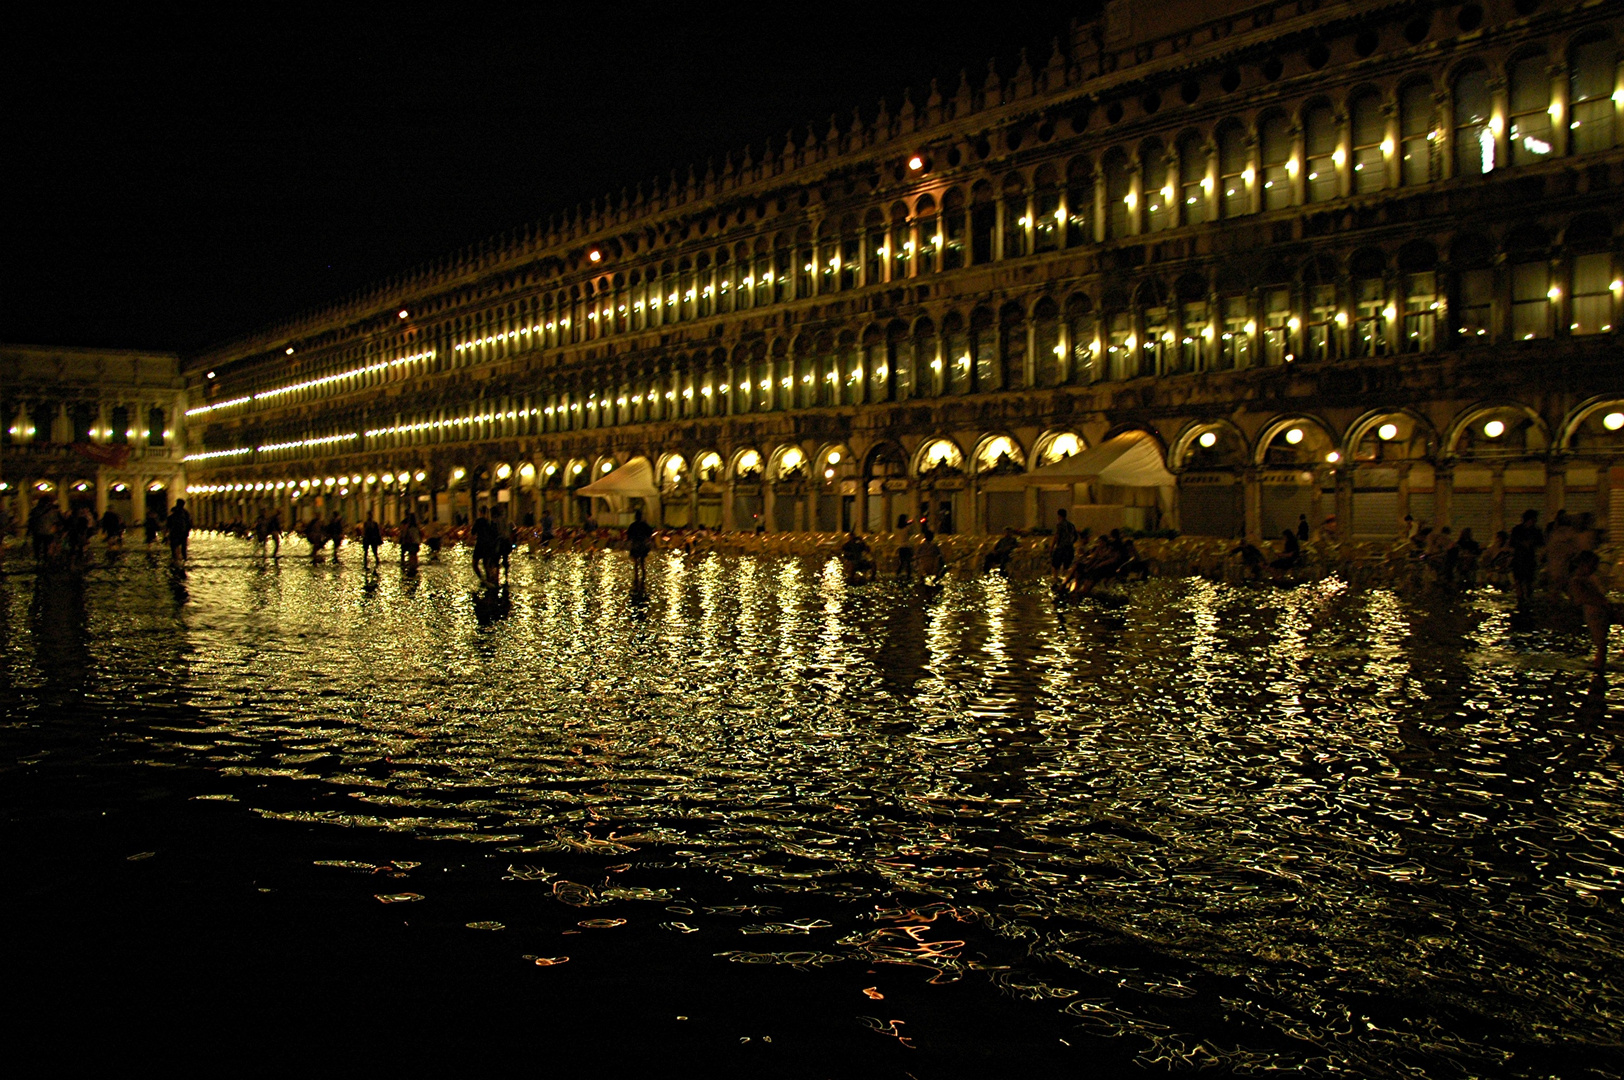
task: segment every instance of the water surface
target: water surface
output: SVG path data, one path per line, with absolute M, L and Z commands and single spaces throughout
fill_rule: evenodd
M 1582 672 L 1580 636 L 1560 618 L 1517 628 L 1502 596 L 1349 590 L 1334 580 L 1281 592 L 1165 579 L 1064 608 L 1039 584 L 987 579 L 847 588 L 836 565 L 789 559 L 656 556 L 646 601 L 629 602 L 623 554 L 515 557 L 509 612 L 476 603 L 463 561 L 364 575 L 352 550 L 341 563 L 260 559 L 242 542 L 200 537 L 184 580 L 138 549 L 81 577 L 41 576 L 13 549 L 3 570 L 2 732 L 12 831 L 83 839 L 101 824 L 40 828 L 117 804 L 144 828 L 91 857 L 38 856 L 36 902 L 176 864 L 213 834 L 241 860 L 238 902 L 256 918 L 343 919 L 349 935 L 422 932 L 391 946 L 539 999 L 614 991 L 639 1018 L 626 1040 L 687 1038 L 698 1052 L 747 1068 L 813 1075 L 998 1075 L 1011 1064 L 1326 1076 L 1618 1076 L 1624 1016 L 1624 832 L 1618 691 Z M 180 881 L 153 876 L 147 900 Z

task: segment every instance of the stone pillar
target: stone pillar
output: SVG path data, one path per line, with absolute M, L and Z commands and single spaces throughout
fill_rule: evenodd
M 144 523 L 147 511 L 146 500 L 147 493 L 146 489 L 147 479 L 143 476 L 137 475 L 130 480 L 132 525 L 139 527 Z
M 1337 522 L 1338 539 L 1351 539 L 1353 524 L 1353 471 L 1346 467 L 1334 470 L 1335 495 L 1334 506 Z M 1322 528 L 1323 520 L 1314 527 Z
M 1437 466 L 1435 470 L 1435 515 L 1432 523 L 1435 528 L 1441 528 L 1451 523 L 1453 481 L 1452 468 L 1447 466 Z
M 870 524 L 867 520 L 867 512 L 868 496 L 867 481 L 859 477 L 855 480 L 856 486 L 852 517 L 853 530 L 859 535 L 866 535 L 870 530 Z
M 1038 494 L 1038 489 L 1034 486 L 1029 485 L 1024 488 L 1024 526 L 1028 531 L 1048 523 L 1040 521 L 1040 502 Z
M 1409 499 L 1410 495 L 1410 464 L 1406 462 L 1400 462 L 1397 467 L 1397 503 L 1396 512 L 1401 529 L 1404 518 L 1410 515 Z
M 1554 521 L 1556 514 L 1566 506 L 1566 463 L 1552 462 L 1546 465 L 1546 501 L 1545 522 Z
M 109 485 L 105 467 L 98 467 L 95 479 L 95 507 L 98 518 L 104 515 L 108 509 Z
M 1246 539 L 1255 544 L 1261 542 L 1261 487 L 1256 467 L 1248 467 L 1242 471 L 1244 535 Z
M 1503 463 L 1491 464 L 1491 496 L 1490 527 L 1493 532 L 1508 530 L 1511 523 L 1506 522 L 1505 509 L 1505 482 L 1504 477 L 1505 467 Z
M 762 501 L 762 519 L 761 523 L 766 533 L 770 534 L 776 531 L 776 494 L 773 483 L 763 477 L 760 488 Z

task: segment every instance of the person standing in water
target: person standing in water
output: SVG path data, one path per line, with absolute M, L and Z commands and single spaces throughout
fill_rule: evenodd
M 418 566 L 421 537 L 415 514 L 408 514 L 403 523 L 399 537 L 400 553 L 402 565 L 407 571 L 415 572 Z
M 1061 577 L 1069 571 L 1075 560 L 1077 533 L 1075 526 L 1068 520 L 1068 511 L 1061 507 L 1057 512 L 1057 524 L 1050 543 L 1051 570 L 1051 582 L 1058 582 Z
M 1538 553 L 1544 542 L 1544 536 L 1537 523 L 1538 511 L 1530 509 L 1524 512 L 1520 523 L 1512 529 L 1509 540 L 1512 552 L 1511 569 L 1519 609 L 1525 609 L 1532 598 L 1538 569 Z
M 183 563 L 189 555 L 189 535 L 192 528 L 192 519 L 190 513 L 185 509 L 185 499 L 177 499 L 166 520 L 166 532 L 173 562 Z
M 1613 605 L 1608 601 L 1605 590 L 1597 577 L 1599 559 L 1595 552 L 1587 549 L 1574 556 L 1566 585 L 1570 596 L 1580 607 L 1593 644 L 1593 655 L 1589 664 L 1595 671 L 1605 670 L 1609 628 L 1617 620 Z
M 100 528 L 108 549 L 113 550 L 121 549 L 125 527 L 122 517 L 114 510 L 109 508 L 103 516 L 100 522 Z
M 341 545 L 343 541 L 345 532 L 345 522 L 340 512 L 335 510 L 332 514 L 326 526 L 325 531 L 326 538 L 332 544 L 334 561 L 337 562 Z
M 369 554 L 372 564 L 376 567 L 381 566 L 381 547 L 383 540 L 381 527 L 374 517 L 373 513 L 369 510 L 363 528 L 362 538 L 363 550 L 363 569 L 367 569 Z
M 644 519 L 644 514 L 641 509 L 634 512 L 634 521 L 626 528 L 626 537 L 633 568 L 632 593 L 639 594 L 646 591 L 646 559 L 651 550 L 655 530 Z
M 481 506 L 470 531 L 473 544 L 472 548 L 471 565 L 475 574 L 482 579 L 494 578 L 496 571 L 497 539 L 497 531 L 494 523 L 490 520 L 488 508 Z

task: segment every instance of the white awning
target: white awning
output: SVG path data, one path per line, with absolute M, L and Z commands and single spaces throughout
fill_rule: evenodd
M 650 499 L 659 497 L 659 489 L 654 485 L 653 470 L 647 459 L 639 457 L 605 475 L 597 481 L 574 490 L 573 495 L 613 498 L 639 498 Z
M 1171 487 L 1176 480 L 1165 468 L 1160 448 L 1153 437 L 1142 431 L 1129 431 L 1098 445 L 1027 473 L 991 478 L 984 486 L 989 489 L 1017 489 L 1029 486 L 1066 485 L 1092 481 L 1110 485 L 1130 487 Z

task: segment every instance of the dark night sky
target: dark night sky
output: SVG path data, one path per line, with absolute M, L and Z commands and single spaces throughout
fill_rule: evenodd
M 910 5 L 794 6 L 805 20 L 762 16 L 775 5 L 543 5 L 525 9 L 417 8 L 287 16 L 270 7 L 229 9 L 231 18 L 163 21 L 132 9 L 115 16 L 3 17 L 3 203 L 0 341 L 195 350 L 334 297 L 514 225 L 694 163 L 815 123 L 821 136 L 833 111 L 847 124 L 855 105 L 871 118 L 882 94 L 897 108 L 903 86 L 924 87 L 934 75 L 951 95 L 962 67 L 979 83 L 991 54 L 1007 80 L 1022 45 L 1041 66 L 1078 5 L 1004 2 L 978 23 L 941 18 L 945 9 Z

